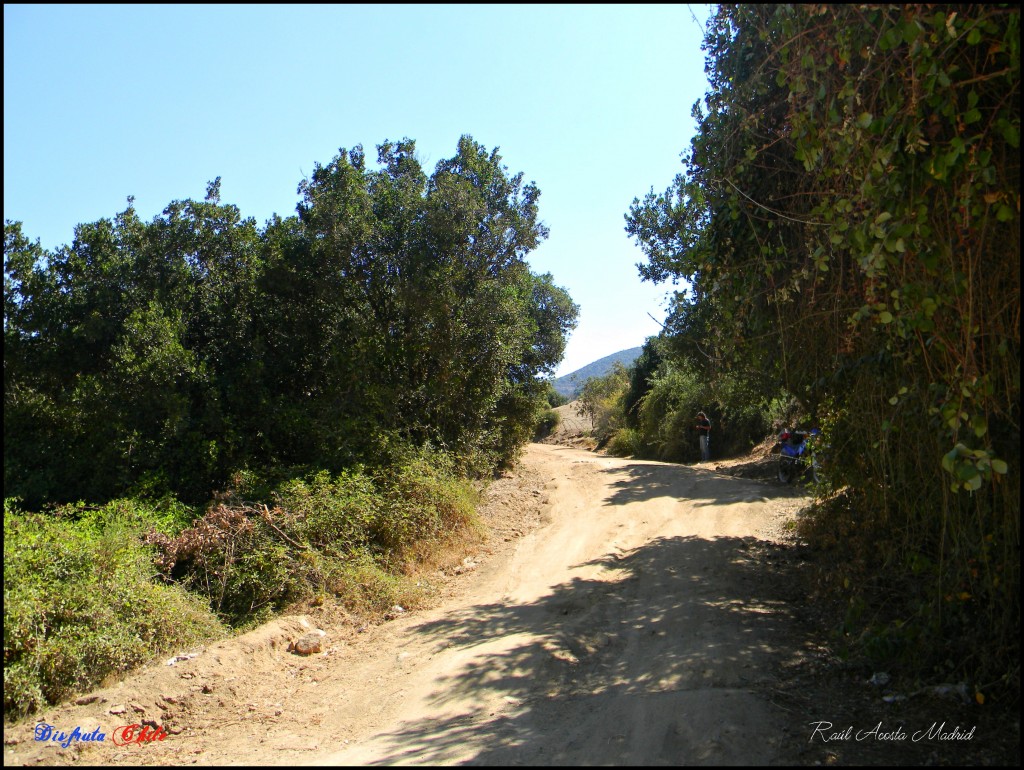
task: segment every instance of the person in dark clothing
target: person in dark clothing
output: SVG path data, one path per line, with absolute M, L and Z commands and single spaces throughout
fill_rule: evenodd
M 695 427 L 698 432 L 700 445 L 701 459 L 704 463 L 710 460 L 710 456 L 709 439 L 711 425 L 704 412 L 699 412 L 697 416 L 697 423 Z

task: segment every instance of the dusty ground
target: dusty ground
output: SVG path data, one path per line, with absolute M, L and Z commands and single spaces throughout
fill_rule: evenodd
M 578 410 L 579 401 L 574 401 L 555 408 L 554 411 L 560 416 L 560 422 L 552 434 L 543 439 L 541 443 L 550 444 L 556 444 L 586 449 L 593 449 L 598 442 L 590 435 L 594 427 L 593 422 L 589 417 L 580 414 Z
M 787 540 L 788 523 L 806 501 L 801 489 L 772 482 L 770 458 L 680 466 L 610 457 L 562 444 L 530 446 L 517 473 L 492 484 L 483 512 L 492 534 L 453 569 L 435 575 L 437 607 L 393 614 L 390 622 L 366 626 L 326 606 L 315 615 L 282 618 L 244 636 L 214 644 L 169 667 L 163 661 L 95 694 L 94 702 L 51 709 L 40 720 L 67 731 L 151 720 L 168 730 L 167 739 L 146 745 L 77 744 L 68 749 L 32 740 L 35 720 L 5 727 L 4 764 L 976 764 L 1013 762 L 1019 752 L 1019 721 L 954 699 L 924 695 L 890 704 L 882 699 L 893 691 L 867 683 L 872 673 L 837 663 L 827 647 L 820 614 L 806 602 L 805 562 Z M 286 650 L 289 643 L 316 627 L 327 632 L 324 651 L 304 658 Z M 945 733 L 974 730 L 969 739 L 912 738 L 935 724 Z

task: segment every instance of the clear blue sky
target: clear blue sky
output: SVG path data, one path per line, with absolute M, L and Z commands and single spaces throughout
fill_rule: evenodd
M 116 215 L 134 194 L 137 213 L 148 222 L 173 200 L 204 197 L 207 182 L 222 176 L 222 199 L 263 224 L 273 213 L 294 214 L 297 185 L 317 161 L 327 164 L 340 148 L 363 144 L 371 161 L 383 139 L 413 138 L 428 174 L 439 160 L 454 154 L 459 136 L 467 133 L 489 148 L 498 146 L 507 166 L 541 188 L 540 213 L 552 234 L 528 259 L 535 272 L 551 272 L 582 309 L 559 374 L 566 374 L 606 355 L 642 344 L 664 317 L 664 297 L 671 287 L 641 283 L 635 265 L 643 255 L 625 234 L 623 217 L 634 197 L 669 186 L 694 130 L 691 107 L 706 91 L 701 42 L 709 5 L 622 5 L 54 6 L 4 5 L 4 218 L 23 221 L 25 234 L 50 249 L 72 242 L 74 225 Z

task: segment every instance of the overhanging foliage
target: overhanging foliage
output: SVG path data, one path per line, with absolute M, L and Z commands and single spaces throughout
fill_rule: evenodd
M 855 522 L 831 577 L 861 601 L 879 602 L 887 587 L 874 583 L 878 571 L 907 577 L 915 587 L 867 625 L 867 637 L 886 639 L 885 649 L 923 668 L 933 664 L 986 679 L 1005 675 L 1014 681 L 1019 617 L 1020 126 L 1019 10 L 1006 6 L 722 5 L 709 23 L 705 43 L 710 91 L 694 112 L 700 124 L 681 173 L 666 191 L 633 203 L 626 226 L 648 255 L 640 273 L 649 280 L 686 279 L 693 290 L 677 307 L 672 329 L 700 342 L 710 378 L 723 368 L 764 373 L 767 398 L 785 388 L 825 427 L 835 452 L 834 480 Z

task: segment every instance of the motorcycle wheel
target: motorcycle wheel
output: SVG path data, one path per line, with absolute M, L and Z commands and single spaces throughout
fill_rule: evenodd
M 779 481 L 785 484 L 791 483 L 794 477 L 793 463 L 785 460 L 780 460 L 778 466 L 778 475 Z

